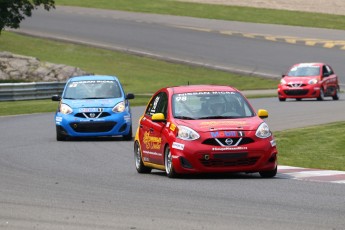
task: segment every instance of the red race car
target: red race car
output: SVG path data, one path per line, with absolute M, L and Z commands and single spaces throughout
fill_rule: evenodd
M 175 177 L 180 174 L 203 173 L 242 172 L 253 173 L 258 172 L 263 177 L 267 178 L 274 177 L 277 172 L 277 152 L 276 143 L 268 126 L 262 119 L 268 117 L 268 112 L 260 109 L 256 114 L 248 101 L 238 90 L 229 86 L 199 85 L 170 87 L 161 89 L 153 95 L 140 119 L 134 142 L 134 153 L 136 170 L 140 173 L 150 173 L 152 169 L 164 170 L 169 178 Z
M 339 99 L 339 95 L 340 89 L 337 76 L 329 65 L 322 63 L 300 63 L 292 66 L 286 74 L 282 76 L 282 78 L 278 87 L 278 95 L 279 101 L 284 101 L 288 98 L 292 98 L 298 100 L 305 98 L 316 98 L 321 101 L 324 100 L 324 97 L 332 97 L 334 101 Z

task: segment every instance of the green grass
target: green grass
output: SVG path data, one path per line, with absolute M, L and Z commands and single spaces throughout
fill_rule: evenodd
M 243 76 L 220 71 L 203 68 L 171 63 L 144 57 L 140 57 L 119 52 L 85 46 L 42 39 L 25 36 L 9 32 L 3 32 L 0 38 L 0 51 L 7 51 L 18 54 L 36 57 L 43 61 L 74 66 L 79 67 L 84 70 L 93 73 L 115 75 L 119 78 L 124 87 L 126 92 L 132 92 L 136 94 L 141 94 L 152 93 L 163 87 L 175 85 L 198 84 L 222 84 L 231 85 L 241 90 L 258 89 L 272 89 L 277 87 L 279 80 L 275 79 L 268 79 L 256 77 Z
M 290 165 L 302 167 L 324 169 L 345 171 L 345 140 L 345 122 L 337 122 L 324 125 L 315 126 L 297 129 L 282 131 L 274 133 L 277 143 L 279 153 L 279 164 L 284 165 Z
M 309 27 L 345 30 L 345 16 L 327 14 L 277 10 L 246 7 L 230 6 L 181 2 L 173 0 L 96 0 L 55 0 L 57 5 L 80 6 L 86 7 L 128 11 L 139 12 L 163 14 L 195 17 L 247 22 L 274 24 Z
M 57 102 L 54 102 L 50 100 L 30 100 L 26 101 L 16 101 L 4 102 L 0 102 L 0 116 L 16 115 L 25 114 L 39 113 L 52 112 L 56 111 L 58 104 Z

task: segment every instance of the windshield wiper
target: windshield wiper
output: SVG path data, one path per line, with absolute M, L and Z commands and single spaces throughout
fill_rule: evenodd
M 111 97 L 88 97 L 86 98 L 80 98 L 81 100 L 94 99 L 107 99 Z
M 238 118 L 240 117 L 230 116 L 207 116 L 205 117 L 200 117 L 197 119 L 231 119 Z
M 191 120 L 195 120 L 195 118 L 184 116 L 175 116 L 174 118 L 178 119 Z

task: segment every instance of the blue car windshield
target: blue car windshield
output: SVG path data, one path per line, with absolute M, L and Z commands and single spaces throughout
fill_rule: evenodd
M 196 120 L 197 119 L 229 119 L 236 118 L 251 117 L 255 115 L 254 111 L 252 109 L 244 98 L 240 93 L 228 91 L 204 91 L 206 92 L 201 91 L 199 92 L 184 93 L 178 94 L 174 94 L 172 99 L 173 115 L 175 118 L 180 119 Z
M 120 87 L 117 81 L 109 80 L 83 80 L 81 81 L 75 81 L 69 82 L 69 83 L 66 88 L 65 91 L 63 98 L 68 99 L 99 99 L 114 98 L 118 98 L 122 96 Z

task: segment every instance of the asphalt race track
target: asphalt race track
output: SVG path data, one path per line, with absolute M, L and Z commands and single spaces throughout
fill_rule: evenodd
M 1 142 L 0 165 L 0 229 L 160 229 L 321 229 L 344 229 L 345 223 L 343 216 L 345 209 L 343 199 L 345 192 L 345 185 L 341 184 L 303 180 L 294 180 L 288 173 L 279 173 L 275 179 L 263 179 L 257 174 L 237 174 L 189 176 L 179 179 L 169 179 L 159 170 L 147 175 L 140 175 L 135 171 L 132 141 L 126 142 L 119 138 L 101 139 L 72 140 L 65 142 L 56 142 L 53 113 L 0 117 L 0 138 Z M 345 100 L 319 102 L 315 100 L 278 102 L 277 97 L 267 99 L 251 99 L 255 109 L 264 108 L 269 110 L 270 116 L 267 121 L 273 130 L 279 130 L 339 120 L 343 120 L 341 113 L 345 107 Z M 136 122 L 144 107 L 133 107 L 133 118 Z
M 153 57 L 172 61 L 192 64 L 243 73 L 260 75 L 279 78 L 291 65 L 301 62 L 325 62 L 331 65 L 339 76 L 342 84 L 345 84 L 345 67 L 343 63 L 345 48 L 345 31 L 317 29 L 275 25 L 267 25 L 252 23 L 243 23 L 227 21 L 201 19 L 186 17 L 167 16 L 137 13 L 90 9 L 75 7 L 58 7 L 57 10 L 47 12 L 42 10 L 35 11 L 32 17 L 28 18 L 21 23 L 21 29 L 16 31 L 33 35 L 74 42 Z M 343 45 L 338 47 L 338 43 Z
M 0 229 L 74 230 L 135 229 L 159 230 L 164 229 L 226 229 L 257 230 L 270 229 L 337 230 L 344 229 L 345 223 L 344 215 L 345 211 L 344 198 L 345 186 L 341 179 L 336 183 L 314 179 L 317 171 L 299 172 L 304 170 L 282 166 L 274 179 L 263 179 L 257 174 L 232 174 L 188 176 L 178 179 L 168 179 L 163 172 L 155 171 L 147 175 L 140 175 L 135 171 L 132 141 L 126 142 L 120 138 L 98 139 L 76 139 L 65 142 L 57 142 L 55 138 L 55 125 L 52 113 L 0 117 Z M 337 31 L 248 24 L 142 14 L 130 14 L 118 12 L 63 7 L 53 13 L 35 12 L 33 17 L 23 22 L 20 32 L 87 44 L 145 55 L 225 69 L 278 77 L 289 65 L 302 61 L 325 61 L 333 66 L 344 83 L 345 69 L 343 63 L 344 51 L 337 48 L 325 48 L 320 46 L 307 46 L 300 41 L 295 44 L 270 41 L 264 37 L 248 38 L 249 33 L 283 36 L 339 40 L 345 37 L 343 32 Z M 272 130 L 276 131 L 344 120 L 345 95 L 341 93 L 339 101 L 328 100 L 324 101 L 308 100 L 279 102 L 277 98 L 251 99 L 254 109 L 268 109 L 269 115 L 267 122 Z M 144 107 L 133 107 L 134 129 Z M 343 178 L 342 172 L 333 172 L 336 178 Z

